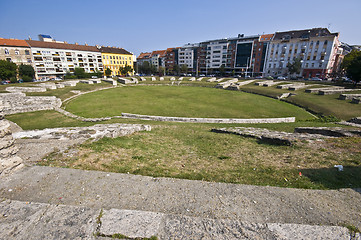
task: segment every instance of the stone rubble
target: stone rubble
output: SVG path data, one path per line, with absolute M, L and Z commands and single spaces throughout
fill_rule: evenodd
M 147 125 L 131 124 L 121 124 L 118 123 L 114 124 L 98 124 L 93 126 L 85 127 L 76 127 L 56 128 L 52 128 L 40 130 L 35 130 L 23 131 L 17 132 L 12 135 L 14 139 L 20 139 L 24 138 L 29 139 L 37 139 L 41 140 L 50 139 L 66 140 L 79 139 L 93 139 L 97 140 L 104 137 L 116 138 L 116 137 L 128 135 L 132 134 L 138 131 L 151 131 L 151 126 Z
M 333 90 L 340 89 L 344 89 L 344 87 L 334 86 L 329 86 L 329 87 L 313 88 L 309 89 L 305 89 L 305 92 L 308 93 L 317 93 L 321 90 Z

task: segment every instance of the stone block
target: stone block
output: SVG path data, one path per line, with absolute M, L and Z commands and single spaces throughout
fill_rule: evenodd
M 46 88 L 42 87 L 7 87 L 5 90 L 9 92 L 45 92 L 46 90 Z
M 327 95 L 340 93 L 349 92 L 355 91 L 359 91 L 359 89 L 330 89 L 326 90 L 319 90 L 318 94 L 321 95 Z
M 356 97 L 356 98 L 360 98 L 361 96 L 361 94 L 340 94 L 339 99 L 344 100 L 351 100 Z

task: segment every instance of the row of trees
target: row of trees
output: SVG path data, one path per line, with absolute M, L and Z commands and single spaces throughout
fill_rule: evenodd
M 120 66 L 119 69 L 120 74 L 122 75 L 126 75 L 131 72 L 133 72 L 133 68 L 130 66 L 126 64 L 124 67 Z M 105 76 L 109 76 L 113 73 L 112 72 L 109 68 L 107 68 L 104 73 L 105 73 Z
M 26 65 L 22 64 L 18 66 L 14 63 L 8 61 L 2 60 L 0 60 L 0 79 L 3 80 L 9 80 L 12 82 L 17 82 L 17 77 L 27 82 L 31 81 L 35 77 L 35 73 L 34 68 L 30 65 Z
M 188 66 L 184 64 L 182 65 L 177 65 L 177 64 L 173 66 L 173 69 L 167 69 L 167 70 L 163 67 L 161 66 L 157 68 L 156 66 L 146 61 L 141 64 L 138 64 L 137 67 L 137 72 L 143 74 L 155 74 L 164 75 L 165 73 L 169 75 L 171 74 L 178 75 L 181 73 L 182 73 L 186 74 L 188 71 Z

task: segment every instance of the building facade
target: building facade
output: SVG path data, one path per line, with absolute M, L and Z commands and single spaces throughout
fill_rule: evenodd
M 104 71 L 109 68 L 112 71 L 111 76 L 116 76 L 121 75 L 119 68 L 121 67 L 130 66 L 133 70 L 134 68 L 134 58 L 133 54 L 129 52 L 122 48 L 111 47 L 97 46 L 97 47 L 101 53 L 101 57 L 103 64 Z M 128 74 L 133 75 L 133 71 L 128 73 Z
M 34 67 L 37 74 L 38 78 L 53 77 L 63 77 L 67 72 L 72 73 L 76 67 L 81 68 L 87 73 L 90 73 L 98 71 L 103 71 L 103 65 L 100 51 L 94 46 L 51 42 L 47 42 L 30 40 L 26 40 L 30 47 L 34 60 Z
M 28 44 L 25 40 L 9 39 L 0 38 L 0 60 L 5 60 L 11 62 L 12 62 L 18 65 L 25 64 L 32 65 L 33 67 L 33 58 L 30 46 Z
M 288 75 L 288 64 L 293 63 L 296 59 L 300 59 L 302 66 L 299 76 L 306 78 L 318 77 L 325 78 L 337 69 L 333 69 L 337 66 L 337 55 L 341 53 L 340 43 L 338 39 L 340 33 L 332 33 L 326 28 L 314 28 L 310 29 L 282 32 L 276 32 L 270 44 L 266 60 L 267 61 L 265 72 L 266 75 L 275 77 Z

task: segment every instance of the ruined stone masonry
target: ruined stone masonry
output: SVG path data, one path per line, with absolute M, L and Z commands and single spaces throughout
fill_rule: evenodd
M 36 111 L 45 110 L 52 110 L 56 108 L 61 106 L 62 103 L 60 99 L 53 96 L 28 96 L 27 97 L 25 93 L 18 92 L 14 93 L 0 93 L 0 102 L 2 103 L 3 111 L 2 109 L 4 115 L 19 113 Z
M 14 140 L 12 136 L 11 127 L 10 129 L 10 124 L 7 120 L 3 119 L 2 111 L 2 107 L 0 104 L 0 176 L 2 176 L 11 173 L 11 172 L 24 166 L 23 164 L 23 160 L 15 155 L 18 151 L 18 149 L 14 144 Z

